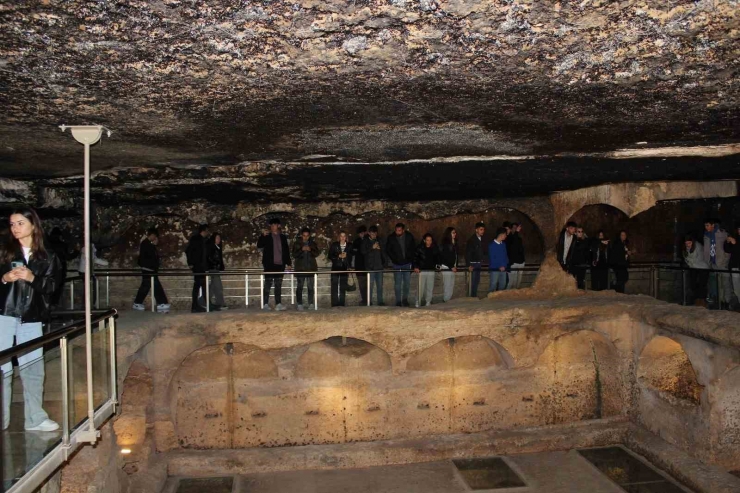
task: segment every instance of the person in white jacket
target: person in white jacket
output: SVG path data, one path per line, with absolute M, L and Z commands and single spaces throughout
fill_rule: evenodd
M 702 244 L 694 240 L 691 235 L 687 235 L 684 242 L 685 246 L 683 253 L 684 262 L 690 270 L 688 274 L 688 282 L 686 287 L 687 293 L 686 299 L 693 304 L 698 298 L 703 300 L 706 296 L 707 286 L 709 275 L 709 265 L 704 256 L 704 248 Z

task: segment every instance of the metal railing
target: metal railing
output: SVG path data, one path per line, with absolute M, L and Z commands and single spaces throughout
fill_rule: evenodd
M 0 364 L 7 366 L 0 381 L 0 395 L 9 400 L 0 409 L 0 416 L 8 427 L 0 436 L 2 441 L 0 445 L 0 482 L 3 492 L 15 493 L 36 491 L 83 443 L 89 443 L 88 435 L 91 426 L 88 408 L 93 409 L 92 426 L 96 429 L 115 412 L 117 402 L 115 309 L 92 314 L 93 332 L 91 338 L 93 381 L 87 382 L 86 360 L 87 348 L 85 320 L 78 320 L 42 336 L 0 352 Z M 27 431 L 30 416 L 25 416 L 25 425 L 22 419 L 30 407 L 35 407 L 36 414 L 46 415 L 60 425 L 56 431 Z M 41 403 L 28 404 L 25 394 L 35 387 L 36 397 L 41 396 Z M 85 312 L 62 312 L 63 316 L 81 318 Z M 17 368 L 6 369 L 15 360 L 19 361 Z

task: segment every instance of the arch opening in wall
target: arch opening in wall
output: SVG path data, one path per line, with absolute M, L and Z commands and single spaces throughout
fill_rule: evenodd
M 670 338 L 662 336 L 655 336 L 644 348 L 639 358 L 637 370 L 638 382 L 645 387 L 653 389 L 689 404 L 698 405 L 704 387 L 698 383 L 694 369 L 686 353 L 680 343 Z
M 406 365 L 407 371 L 428 371 L 432 372 L 460 370 L 467 371 L 485 370 L 497 368 L 506 369 L 514 366 L 514 360 L 507 350 L 491 339 L 481 336 L 463 336 L 443 340 L 426 349 L 411 356 Z
M 573 214 L 567 221 L 575 221 L 578 225 L 584 228 L 584 232 L 591 238 L 596 238 L 599 230 L 603 230 L 607 239 L 615 239 L 623 228 L 629 231 L 630 220 L 629 216 L 621 210 L 608 204 L 593 204 L 584 206 Z
M 391 372 L 391 362 L 390 355 L 382 349 L 364 340 L 348 337 L 335 336 L 310 344 L 299 358 L 296 365 L 295 374 L 297 378 L 342 378 L 350 374 L 369 374 Z

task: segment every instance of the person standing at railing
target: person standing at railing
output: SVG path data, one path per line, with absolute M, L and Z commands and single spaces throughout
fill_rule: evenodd
M 152 228 L 147 231 L 147 237 L 141 242 L 138 263 L 142 271 L 142 280 L 133 304 L 133 309 L 139 311 L 145 311 L 144 301 L 150 290 L 153 279 L 154 287 L 154 299 L 151 301 L 157 303 L 157 312 L 162 313 L 169 313 L 170 307 L 165 292 L 159 280 L 157 275 L 160 264 L 157 248 L 158 240 L 158 229 Z
M 597 291 L 608 289 L 608 278 L 610 246 L 610 240 L 606 238 L 604 231 L 600 230 L 591 247 L 591 258 L 592 272 L 591 276 L 592 290 Z
M 728 236 L 727 232 L 720 227 L 719 220 L 710 218 L 705 221 L 704 246 L 704 259 L 709 265 L 710 270 L 728 270 L 729 264 L 730 256 L 725 250 L 724 246 Z M 707 301 L 710 308 L 716 303 L 718 308 L 723 308 L 723 303 L 728 307 L 730 303 L 733 295 L 730 273 L 719 273 L 711 272 L 709 282 L 709 295 Z M 718 283 L 720 290 L 722 291 L 718 292 Z
M 377 306 L 385 306 L 383 299 L 383 271 L 388 261 L 385 253 L 386 249 L 384 243 L 384 239 L 378 236 L 378 227 L 374 225 L 369 228 L 368 233 L 363 242 L 362 250 L 365 260 L 365 267 L 370 273 L 370 288 L 368 295 L 372 302 L 372 296 L 373 288 L 375 286 Z
M 576 238 L 575 233 L 576 233 L 577 225 L 574 221 L 569 221 L 560 233 L 557 249 L 557 259 L 564 271 L 569 272 L 571 264 L 571 258 L 573 253 L 572 246 Z
M 60 264 L 60 282 L 51 298 L 51 306 L 54 307 L 58 306 L 63 292 L 68 270 L 68 262 L 72 257 L 70 249 L 65 239 L 61 229 L 58 227 L 54 227 L 48 237 L 48 248 L 54 252 Z
M 301 231 L 301 235 L 294 241 L 292 249 L 295 270 L 298 272 L 317 272 L 318 268 L 316 259 L 320 254 L 320 249 L 312 237 L 311 239 L 311 230 L 305 226 Z M 315 308 L 314 301 L 315 297 L 314 284 L 314 275 L 306 274 L 298 274 L 297 279 L 296 300 L 297 310 L 301 311 L 305 308 L 311 310 Z M 303 304 L 303 290 L 305 284 L 308 290 L 308 296 L 307 303 Z
M 734 272 L 731 275 L 734 296 L 732 297 L 731 309 L 736 310 L 740 309 L 740 228 L 740 224 L 738 224 L 733 234 L 729 235 L 724 246 L 725 252 L 731 256 L 727 267 Z
M 683 258 L 686 265 L 690 270 L 688 274 L 688 294 L 687 298 L 692 304 L 698 299 L 704 300 L 706 296 L 709 273 L 709 265 L 704 258 L 704 252 L 703 245 L 695 240 L 691 235 L 686 235 L 684 243 Z
M 367 231 L 366 225 L 361 225 L 356 229 L 357 237 L 353 242 L 352 247 L 352 256 L 354 264 L 353 267 L 355 271 L 365 271 L 366 269 L 364 255 L 362 252 L 362 247 Z M 359 305 L 363 306 L 367 304 L 367 274 L 360 272 L 356 274 L 361 301 Z
M 386 256 L 389 258 L 394 270 L 394 285 L 396 306 L 410 306 L 408 299 L 410 290 L 411 274 L 416 245 L 413 235 L 407 231 L 403 223 L 397 223 L 393 233 L 386 239 Z
M 471 282 L 470 297 L 477 297 L 477 293 L 481 275 L 481 266 L 485 259 L 487 250 L 484 244 L 483 237 L 485 233 L 485 225 L 482 221 L 475 224 L 475 232 L 468 241 L 466 247 L 466 260 L 471 276 Z
M 523 274 L 522 270 L 525 265 L 525 251 L 521 234 L 522 227 L 520 223 L 512 223 L 510 228 L 511 232 L 506 238 L 507 254 L 509 258 L 509 280 L 507 285 L 507 289 L 519 289 Z
M 445 230 L 440 251 L 440 267 L 442 275 L 443 285 L 443 301 L 446 302 L 452 298 L 454 290 L 455 276 L 457 272 L 458 258 L 458 253 L 457 232 L 454 227 L 449 227 Z
M 571 260 L 570 272 L 576 278 L 578 289 L 585 290 L 585 277 L 587 269 L 591 261 L 590 253 L 591 248 L 590 241 L 583 228 L 579 226 L 576 230 L 576 236 L 574 244 L 571 247 L 572 251 Z
M 200 301 L 205 298 L 205 273 L 208 267 L 205 240 L 209 233 L 208 225 L 204 224 L 198 227 L 197 233 L 193 234 L 190 239 L 186 248 L 187 263 L 194 275 L 194 279 L 192 292 L 191 311 L 193 313 L 206 311 L 205 303 Z
M 283 274 L 287 267 L 291 267 L 291 257 L 288 243 L 287 236 L 281 233 L 281 221 L 277 218 L 272 218 L 269 223 L 269 230 L 263 230 L 263 234 L 259 239 L 257 243 L 257 248 L 262 250 L 262 262 L 264 271 L 272 273 L 264 276 L 264 289 L 262 295 L 263 310 L 270 310 L 269 301 L 269 297 L 271 288 L 274 284 L 275 310 L 280 311 L 286 310 L 286 308 L 281 302 L 281 290 L 283 278 Z
M 346 306 L 346 294 L 349 274 L 345 272 L 351 269 L 352 253 L 352 246 L 347 240 L 347 232 L 341 231 L 338 237 L 338 241 L 333 242 L 330 246 L 329 251 L 329 258 L 332 262 L 331 271 L 345 271 L 344 273 L 336 274 L 331 274 L 331 307 Z
M 210 288 L 209 293 L 211 298 L 210 303 L 210 308 L 215 311 L 225 310 L 229 309 L 225 304 L 223 289 L 220 272 L 225 270 L 223 258 L 223 246 L 222 235 L 216 231 L 209 238 L 206 245 L 208 269 L 210 284 Z
M 55 254 L 44 247 L 44 235 L 40 219 L 33 209 L 24 207 L 13 210 L 10 216 L 10 236 L 2 256 L 0 292 L 0 350 L 9 349 L 15 343 L 20 344 L 42 336 L 43 332 L 42 325 L 50 319 L 50 299 L 60 281 L 61 266 Z M 25 431 L 56 431 L 60 425 L 49 418 L 43 407 L 43 399 L 45 372 L 42 349 L 36 349 L 18 357 L 19 371 L 23 386 Z M 10 406 L 12 398 L 12 381 L 13 371 L 11 361 L 2 365 L 3 381 L 3 430 L 8 428 L 10 420 Z
M 622 230 L 617 239 L 613 242 L 610 256 L 612 268 L 615 274 L 615 281 L 614 288 L 617 293 L 624 293 L 626 284 L 629 278 L 630 251 L 628 247 L 629 243 L 627 232 Z
M 488 250 L 490 275 L 489 292 L 504 290 L 506 286 L 507 274 L 506 270 L 509 263 L 505 242 L 506 238 L 506 229 L 502 227 L 497 229 L 495 239 L 489 245 Z
M 431 306 L 432 303 L 436 269 L 439 269 L 440 259 L 440 253 L 431 233 L 427 233 L 422 237 L 422 242 L 417 248 L 413 264 L 415 272 L 420 275 L 420 292 L 416 306 L 418 307 L 422 300 L 422 294 L 426 306 Z

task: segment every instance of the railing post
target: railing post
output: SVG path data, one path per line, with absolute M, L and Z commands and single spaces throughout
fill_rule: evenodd
M 314 311 L 318 310 L 318 273 L 314 273 Z
M 466 270 L 467 290 L 467 296 L 470 297 L 472 296 L 472 277 L 473 273 L 468 269 Z
M 245 274 L 245 307 L 248 307 L 249 285 L 249 275 L 247 274 Z
M 422 278 L 421 271 L 418 273 L 417 288 L 417 297 L 416 308 L 420 307 L 421 301 L 421 287 L 422 281 L 421 283 Z
M 62 444 L 65 446 L 69 446 L 70 442 L 70 432 L 69 401 L 69 376 L 68 372 L 69 366 L 68 343 L 66 336 L 59 339 L 60 347 L 61 383 L 62 405 Z
M 660 267 L 658 266 L 654 266 L 653 270 L 654 274 L 653 273 L 654 279 L 654 286 L 655 298 L 659 300 L 660 292 Z
M 686 304 L 686 270 L 682 267 L 681 271 L 682 285 L 682 298 L 684 307 Z
M 206 274 L 205 279 L 205 288 L 206 306 L 207 312 L 210 312 L 210 276 Z
M 95 305 L 96 309 L 99 309 L 100 293 L 99 284 L 99 280 L 98 276 L 95 276 L 94 280 L 95 284 L 95 290 L 96 294 Z
M 156 312 L 156 303 L 154 287 L 155 283 L 154 282 L 154 276 L 152 275 L 150 279 L 150 290 L 152 306 L 151 305 L 151 310 L 153 313 Z
M 70 281 L 70 310 L 73 310 L 74 308 L 74 280 Z
M 109 293 L 110 295 L 109 286 L 109 280 L 110 278 L 108 274 L 106 274 L 106 308 L 109 308 L 110 306 L 110 298 Z
M 110 367 L 111 381 L 111 394 L 113 399 L 114 409 L 114 414 L 118 403 L 117 386 L 117 365 L 116 342 L 115 321 L 115 317 L 112 316 L 108 318 L 109 329 L 110 360 L 111 368 Z
M 291 281 L 290 285 L 291 301 L 291 305 L 295 305 L 295 295 L 294 286 L 295 274 L 291 273 L 290 277 Z
M 260 273 L 260 298 L 261 300 L 260 307 L 258 308 L 262 309 L 266 303 L 265 304 L 264 293 L 264 284 L 265 280 L 264 277 L 264 273 Z
M 366 272 L 366 296 L 367 306 L 371 305 L 371 299 L 370 291 L 371 289 L 370 272 Z M 377 292 L 377 288 L 376 286 L 376 290 Z

